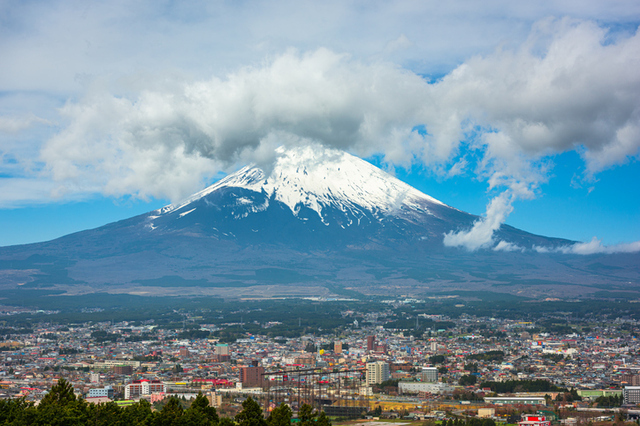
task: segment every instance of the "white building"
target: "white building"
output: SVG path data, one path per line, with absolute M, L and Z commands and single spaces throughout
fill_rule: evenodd
M 435 367 L 422 367 L 421 376 L 421 381 L 426 382 L 434 383 L 438 381 L 438 369 Z
M 91 398 L 96 397 L 107 397 L 111 399 L 113 399 L 114 395 L 114 389 L 110 386 L 105 386 L 104 388 L 92 389 L 89 390 L 88 398 L 89 397 Z
M 401 394 L 417 394 L 421 392 L 425 392 L 433 394 L 437 394 L 452 393 L 455 387 L 442 383 L 414 382 L 404 382 L 400 381 L 398 385 L 398 389 Z
M 640 403 L 640 386 L 626 386 L 623 391 L 624 404 L 632 404 L 634 405 Z
M 166 393 L 166 385 L 158 380 L 150 380 L 144 379 L 142 380 L 136 380 L 130 383 L 125 386 L 125 399 L 129 399 L 143 395 L 149 395 L 153 393 Z
M 228 344 L 217 344 L 215 348 L 215 355 L 219 355 L 228 356 L 229 354 L 229 348 Z
M 367 368 L 366 379 L 366 384 L 379 384 L 385 381 L 389 380 L 390 375 L 389 370 L 389 366 L 386 362 L 380 361 L 370 362 L 366 364 Z

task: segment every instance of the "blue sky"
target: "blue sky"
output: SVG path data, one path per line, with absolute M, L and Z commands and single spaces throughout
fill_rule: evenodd
M 622 244 L 635 250 L 640 239 L 640 40 L 640 4 L 635 1 L 539 2 L 535 5 L 502 1 L 476 2 L 298 2 L 277 0 L 270 2 L 85 2 L 57 1 L 3 2 L 0 11 L 0 137 L 0 246 L 41 241 L 140 214 L 185 197 L 248 162 L 269 164 L 276 146 L 319 142 L 331 148 L 345 149 L 394 172 L 399 178 L 454 207 L 485 217 L 482 227 L 506 223 L 531 232 L 589 243 L 596 236 L 595 251 Z M 473 229 L 462 232 L 450 243 L 474 249 L 487 244 Z

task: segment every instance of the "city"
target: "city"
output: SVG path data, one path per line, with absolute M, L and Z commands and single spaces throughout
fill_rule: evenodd
M 383 301 L 389 309 L 378 312 L 358 312 L 347 301 L 341 314 L 350 324 L 328 333 L 283 337 L 268 333 L 280 322 L 204 324 L 201 312 L 183 312 L 184 323 L 174 328 L 156 325 L 155 321 L 87 322 L 83 324 L 58 325 L 41 321 L 32 330 L 17 326 L 3 328 L 1 398 L 21 398 L 38 403 L 61 378 L 69 382 L 77 396 L 94 403 L 112 402 L 124 407 L 144 399 L 158 410 L 173 396 L 189 402 L 202 393 L 221 416 L 233 417 L 241 411 L 241 403 L 249 397 L 260 403 L 266 416 L 283 402 L 292 408 L 295 417 L 304 403 L 326 414 L 335 421 L 388 418 L 409 421 L 440 421 L 456 418 L 488 418 L 497 422 L 516 423 L 527 413 L 568 424 L 636 418 L 640 412 L 634 408 L 640 400 L 640 345 L 634 333 L 639 324 L 629 316 L 606 320 L 573 318 L 573 326 L 555 324 L 549 315 L 539 322 L 516 319 L 481 317 L 464 313 L 454 317 L 426 313 L 401 326 L 391 312 L 422 301 L 416 300 Z M 224 327 L 234 327 L 240 331 L 230 338 Z M 341 306 L 339 302 L 313 302 L 316 306 L 331 305 Z M 298 318 L 299 326 L 308 319 Z M 4 316 L 15 320 L 20 315 Z

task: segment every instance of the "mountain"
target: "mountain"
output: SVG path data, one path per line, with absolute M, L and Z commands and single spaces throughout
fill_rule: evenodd
M 157 234 L 186 233 L 232 240 L 245 244 L 283 244 L 303 250 L 322 248 L 333 249 L 341 246 L 400 245 L 441 248 L 444 233 L 471 227 L 478 217 L 455 209 L 419 191 L 358 157 L 339 151 L 327 151 L 319 154 L 309 147 L 286 151 L 279 149 L 276 163 L 268 175 L 258 167 L 248 166 L 231 175 L 180 203 L 167 206 L 147 216 L 147 227 Z M 510 227 L 505 227 L 499 233 L 501 239 L 528 248 L 535 246 L 555 247 L 573 243 L 566 240 L 552 239 L 528 234 Z
M 450 293 L 471 295 L 482 292 L 509 293 L 533 298 L 602 295 L 604 291 L 637 292 L 640 271 L 638 255 L 579 256 L 554 253 L 554 249 L 573 242 L 536 235 L 504 225 L 494 233 L 495 244 L 502 242 L 521 248 L 510 253 L 489 248 L 475 252 L 443 246 L 444 234 L 470 228 L 479 217 L 455 209 L 419 191 L 365 161 L 344 152 L 319 150 L 308 147 L 289 150 L 279 149 L 273 166 L 267 170 L 249 165 L 187 199 L 152 212 L 43 243 L 0 248 L 0 287 L 6 292 L 33 290 L 70 295 L 100 292 L 152 295 L 218 295 L 223 297 L 372 295 L 406 294 L 419 296 Z M 549 253 L 538 253 L 534 247 L 546 248 Z

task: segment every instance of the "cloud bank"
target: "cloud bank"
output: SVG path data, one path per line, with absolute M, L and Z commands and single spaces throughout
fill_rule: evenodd
M 576 243 L 572 245 L 563 246 L 556 249 L 551 249 L 540 247 L 534 247 L 534 250 L 542 253 L 557 252 L 567 254 L 589 255 L 594 254 L 634 253 L 639 252 L 640 250 L 640 241 L 611 245 L 603 245 L 601 241 L 594 236 L 590 242 L 582 243 Z
M 584 179 L 592 179 L 598 172 L 638 157 L 640 147 L 640 33 L 615 37 L 593 22 L 564 19 L 549 19 L 538 22 L 523 45 L 471 58 L 437 81 L 431 82 L 413 72 L 382 60 L 361 61 L 323 48 L 303 53 L 294 50 L 269 58 L 264 63 L 205 80 L 186 83 L 169 80 L 146 85 L 139 82 L 114 95 L 111 85 L 96 80 L 78 101 L 69 101 L 60 112 L 66 121 L 61 131 L 45 143 L 40 154 L 46 171 L 59 185 L 56 192 L 97 191 L 116 196 L 132 193 L 140 197 L 167 197 L 174 201 L 193 192 L 214 175 L 248 161 L 268 165 L 277 146 L 316 143 L 366 156 L 381 152 L 386 163 L 404 166 L 419 162 L 446 176 L 470 167 L 497 195 L 488 205 L 484 218 L 468 230 L 446 235 L 445 244 L 473 249 L 494 246 L 493 234 L 513 209 L 513 200 L 534 198 L 549 175 L 548 156 L 572 150 L 579 152 L 585 163 Z M 402 37 L 390 49 L 408 45 Z M 466 155 L 475 155 L 478 161 L 469 161 Z

